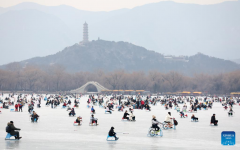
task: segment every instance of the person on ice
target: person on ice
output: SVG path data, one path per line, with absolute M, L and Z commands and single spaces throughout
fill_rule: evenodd
M 19 107 L 19 111 L 20 113 L 20 109 L 22 113 L 22 111 L 23 103 L 19 103 L 18 105 Z
M 90 123 L 93 124 L 95 121 L 96 125 L 98 125 L 97 120 L 99 119 L 95 118 L 94 119 L 94 115 L 91 115 L 90 119 Z
M 109 112 L 111 114 L 112 113 L 110 109 L 108 108 L 110 107 L 106 107 L 106 112 Z
M 74 105 L 75 107 L 79 107 L 78 104 L 79 103 L 75 103 Z
M 231 115 L 232 116 L 233 115 L 233 111 L 231 107 L 228 113 L 229 117 Z
M 78 117 L 77 117 L 76 121 L 80 127 L 80 121 L 82 121 L 82 117 L 80 116 Z
M 6 128 L 6 132 L 9 133 L 11 134 L 9 135 L 15 136 L 15 139 L 19 139 L 18 140 L 22 138 L 23 137 L 19 137 L 19 132 L 14 130 L 22 130 L 20 129 L 15 127 L 13 121 L 10 121 L 10 124 L 9 122 Z
M 123 111 L 124 106 L 122 105 L 120 105 L 118 109 L 118 111 Z
M 192 114 L 191 119 L 193 119 L 193 121 L 198 121 L 198 118 L 194 116 L 196 115 Z
M 108 134 L 110 136 L 114 136 L 116 141 L 117 140 L 120 138 L 116 137 L 116 133 L 114 131 L 114 127 L 111 127 L 111 128 Z
M 160 131 L 158 130 L 160 129 L 158 125 L 160 123 L 153 114 L 152 119 L 152 129 L 153 127 L 156 131 Z
M 124 114 L 123 119 L 125 119 L 129 120 L 128 114 L 129 115 L 127 111 L 127 109 Z
M 216 126 L 218 124 L 218 120 L 216 120 L 215 115 L 214 113 L 213 116 L 211 118 L 211 124 L 214 124 Z
M 18 111 L 18 104 L 15 104 L 15 111 Z
M 171 118 L 172 120 L 171 116 L 171 112 L 168 112 L 168 113 L 165 119 L 165 122 L 169 124 L 168 125 L 171 129 L 173 125 L 171 122 Z
M 135 121 L 135 114 L 134 116 L 132 111 L 130 111 L 129 118 L 130 121 Z
M 226 111 L 228 107 L 225 105 L 224 108 Z
M 71 105 L 71 100 L 70 101 L 69 99 L 68 104 Z
M 149 108 L 151 108 L 147 103 L 145 106 L 146 110 L 151 111 L 151 109 Z
M 94 115 L 95 114 L 95 110 L 92 105 L 91 111 Z
M 34 110 L 32 115 L 30 115 L 32 123 L 33 121 L 34 123 L 35 118 L 37 123 L 39 117 L 35 111 Z
M 72 108 L 69 114 L 70 117 L 71 115 L 74 116 L 75 115 L 75 111 L 74 108 Z
M 180 107 L 178 105 L 176 109 L 177 109 L 177 112 L 180 112 Z
M 180 113 L 181 118 L 184 117 L 185 119 L 185 116 L 182 110 Z

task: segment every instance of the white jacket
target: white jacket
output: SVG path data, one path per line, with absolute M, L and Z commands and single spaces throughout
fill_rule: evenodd
M 171 122 L 171 117 L 168 113 L 165 119 L 166 122 Z
M 132 117 L 136 117 L 133 115 L 134 114 L 130 112 L 129 115 L 129 119 L 132 120 Z

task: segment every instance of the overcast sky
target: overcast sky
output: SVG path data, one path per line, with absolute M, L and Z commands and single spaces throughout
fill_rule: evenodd
M 119 9 L 124 8 L 131 8 L 142 5 L 150 3 L 158 2 L 163 1 L 169 1 L 167 0 L 0 0 L 0 7 L 7 7 L 11 6 L 24 2 L 33 2 L 44 5 L 51 6 L 55 6 L 64 4 L 67 5 L 83 10 L 98 11 L 107 11 Z M 187 3 L 192 3 L 204 5 L 220 3 L 226 1 L 238 1 L 236 0 L 172 0 L 176 2 Z

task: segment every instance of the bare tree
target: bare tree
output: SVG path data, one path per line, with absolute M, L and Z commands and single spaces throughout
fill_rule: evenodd
M 166 80 L 169 84 L 172 92 L 177 92 L 175 91 L 179 90 L 180 85 L 181 87 L 181 82 L 183 77 L 182 75 L 176 72 L 172 71 L 166 74 L 162 75 L 163 79 Z
M 108 74 L 105 78 L 105 83 L 111 86 L 113 90 L 114 89 L 119 89 L 120 87 L 120 82 L 125 72 L 122 70 L 117 70 L 119 71 L 115 71 L 113 72 Z

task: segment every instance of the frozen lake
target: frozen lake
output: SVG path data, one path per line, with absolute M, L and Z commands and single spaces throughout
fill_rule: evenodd
M 1 109 L 2 113 L 0 116 L 0 149 L 46 149 L 62 149 L 66 150 L 75 149 L 138 149 L 150 150 L 161 149 L 202 149 L 214 149 L 218 150 L 223 149 L 239 149 L 240 138 L 237 137 L 240 133 L 240 106 L 234 105 L 233 110 L 235 113 L 233 117 L 228 117 L 227 111 L 225 111 L 220 103 L 214 103 L 213 108 L 205 111 L 201 110 L 194 114 L 199 118 L 199 122 L 191 122 L 191 113 L 187 113 L 189 117 L 187 118 L 180 118 L 179 114 L 174 109 L 166 111 L 162 105 L 152 106 L 152 112 L 147 112 L 144 110 L 134 110 L 134 114 L 136 117 L 137 122 L 125 122 L 121 121 L 123 113 L 116 110 L 111 114 L 105 114 L 105 110 L 95 105 L 96 112 L 95 117 L 98 118 L 99 126 L 89 126 L 90 110 L 86 106 L 87 97 L 82 97 L 80 101 L 81 103 L 79 108 L 75 109 L 77 116 L 82 116 L 83 120 L 82 126 L 73 126 L 76 117 L 69 117 L 68 112 L 60 107 L 56 109 L 51 109 L 51 107 L 45 107 L 45 101 L 42 101 L 42 106 L 40 109 L 36 108 L 35 109 L 40 118 L 38 123 L 31 123 L 29 115 L 27 111 L 27 106 L 23 107 L 23 112 L 10 112 L 10 109 Z M 171 111 L 172 115 L 178 121 L 178 125 L 175 130 L 163 130 L 163 137 L 149 137 L 146 135 L 151 124 L 152 115 L 155 115 L 159 121 L 163 122 L 168 111 Z M 19 141 L 4 141 L 6 135 L 5 128 L 8 121 L 14 121 L 15 127 L 21 128 L 20 134 L 23 138 Z M 235 131 L 236 135 L 236 145 L 232 147 L 221 146 L 221 131 Z M 119 140 L 117 141 L 106 141 L 106 138 L 111 126 L 115 126 L 115 132 L 124 132 L 130 134 L 118 134 Z M 216 119 L 220 121 L 218 127 L 210 126 L 210 119 L 214 112 L 216 115 Z M 181 104 L 179 108 L 183 108 Z

